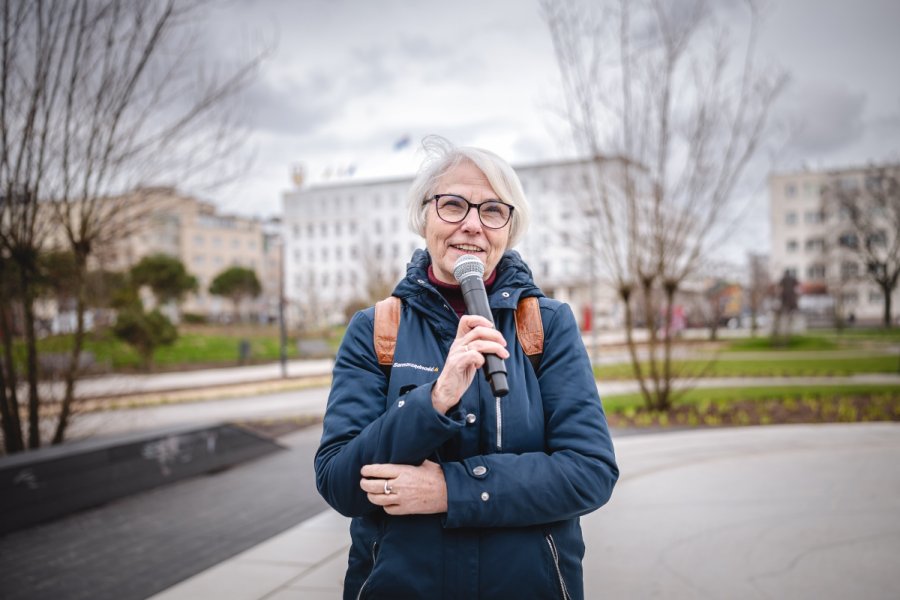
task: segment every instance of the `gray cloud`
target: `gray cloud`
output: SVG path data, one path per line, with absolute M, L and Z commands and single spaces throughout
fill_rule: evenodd
M 259 81 L 247 91 L 245 101 L 252 126 L 259 129 L 285 135 L 305 135 L 315 133 L 337 116 L 341 108 L 332 101 L 334 84 L 330 78 L 321 74 L 313 74 L 301 83 L 285 82 L 276 85 L 269 81 Z
M 807 83 L 795 87 L 785 98 L 783 115 L 790 124 L 793 134 L 788 143 L 791 150 L 802 156 L 822 156 L 835 151 L 860 139 L 865 134 L 864 113 L 868 94 L 861 91 L 853 91 L 839 83 Z

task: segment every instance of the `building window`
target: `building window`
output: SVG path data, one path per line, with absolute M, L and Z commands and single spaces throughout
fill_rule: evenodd
M 844 292 L 841 297 L 844 304 L 849 305 L 854 305 L 858 303 L 858 293 L 855 291 L 850 291 L 848 292 Z
M 867 236 L 867 247 L 887 247 L 887 238 L 886 231 L 880 230 Z
M 327 224 L 323 222 L 323 223 L 320 224 L 320 228 L 321 236 L 323 237 L 327 237 Z
M 883 304 L 884 297 L 881 292 L 877 291 L 869 291 L 869 304 Z
M 825 278 L 826 269 L 824 265 L 818 264 L 813 264 L 808 267 L 806 273 L 808 279 L 812 279 L 819 280 Z
M 859 274 L 859 264 L 855 262 L 851 262 L 843 262 L 841 266 L 841 275 L 843 280 L 848 280 L 857 277 Z
M 804 215 L 804 219 L 805 223 L 810 224 L 817 224 L 823 222 L 824 216 L 821 210 L 817 210 L 813 211 L 806 211 Z
M 805 248 L 807 252 L 823 252 L 825 249 L 824 238 L 808 238 L 805 243 Z
M 339 237 L 342 233 L 342 224 L 341 222 L 337 222 L 336 224 L 335 222 L 335 235 Z
M 310 238 L 314 237 L 315 229 L 314 231 L 314 226 L 312 223 L 308 223 L 307 226 L 307 234 Z
M 342 256 L 343 252 L 342 253 L 343 248 L 339 246 L 335 248 L 335 257 L 338 261 L 342 260 Z
M 785 223 L 788 225 L 795 225 L 797 222 L 797 213 L 792 211 L 785 214 Z
M 294 224 L 292 230 L 293 228 L 293 235 L 295 239 L 299 239 L 300 235 L 300 227 L 298 224 Z
M 380 235 L 382 232 L 382 226 L 380 221 L 376 220 L 373 224 L 374 230 L 375 233 Z
M 196 245 L 200 245 L 202 246 L 204 244 L 205 240 L 204 236 L 198 234 L 194 236 L 194 242 Z M 147 236 L 143 236 L 141 237 L 145 237 Z
M 854 249 L 858 248 L 858 238 L 855 233 L 849 232 L 841 235 L 838 240 L 839 245 L 843 247 Z
M 798 242 L 795 240 L 788 240 L 786 246 L 787 252 L 792 253 L 797 251 L 798 247 Z
M 795 183 L 790 182 L 785 185 L 785 196 L 788 198 L 792 198 L 796 197 L 797 193 L 797 187 Z
M 350 251 L 350 255 L 351 259 L 357 259 L 358 257 L 358 250 L 357 246 L 353 245 L 355 246 L 351 246 Z
M 329 285 L 330 277 L 329 278 L 329 273 L 326 272 L 321 274 L 321 284 L 323 287 Z

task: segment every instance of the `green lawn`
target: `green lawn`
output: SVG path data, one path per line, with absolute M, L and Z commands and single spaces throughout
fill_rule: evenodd
M 900 329 L 845 329 L 842 333 L 835 330 L 814 330 L 802 335 L 795 335 L 790 337 L 786 345 L 775 344 L 769 335 L 760 335 L 756 337 L 744 338 L 730 340 L 725 347 L 726 351 L 736 352 L 759 351 L 819 351 L 865 347 L 877 347 L 900 342 Z
M 248 339 L 250 343 L 250 360 L 256 362 L 277 360 L 279 356 L 279 338 L 268 334 L 256 335 L 229 335 L 224 333 L 206 334 L 193 331 L 180 333 L 178 340 L 171 346 L 160 348 L 154 353 L 154 365 L 161 368 L 170 368 L 182 365 L 191 366 L 237 364 L 239 354 L 238 347 L 241 339 Z M 139 357 L 132 347 L 117 339 L 108 332 L 94 332 L 86 337 L 84 351 L 93 354 L 95 363 L 103 370 L 110 369 L 114 371 L 137 369 L 140 363 Z M 39 341 L 38 348 L 40 354 L 68 352 L 72 342 L 71 335 L 48 337 Z M 289 357 L 297 357 L 296 343 L 289 341 L 287 351 Z M 18 354 L 23 358 L 24 348 L 19 343 Z
M 860 373 L 897 373 L 900 357 L 889 355 L 875 355 L 862 357 L 814 358 L 743 360 L 729 360 L 722 358 L 714 362 L 702 360 L 672 361 L 672 372 L 678 377 L 741 377 L 792 376 L 845 376 Z M 633 369 L 630 363 L 611 365 L 602 365 L 594 368 L 595 375 L 599 380 L 633 379 Z M 645 362 L 641 367 L 646 374 L 648 366 Z
M 786 345 L 774 345 L 772 338 L 767 336 L 731 340 L 725 349 L 728 351 L 744 352 L 749 351 L 814 351 L 833 350 L 840 347 L 837 338 L 809 335 L 799 336 L 791 336 Z

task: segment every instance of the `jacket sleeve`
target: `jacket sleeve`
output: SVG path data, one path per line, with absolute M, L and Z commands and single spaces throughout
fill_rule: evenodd
M 373 345 L 373 310 L 369 309 L 356 314 L 349 324 L 335 361 L 332 384 L 323 423 L 323 435 L 314 461 L 318 491 L 332 507 L 345 516 L 361 516 L 381 508 L 370 503 L 360 487 L 361 467 L 375 463 L 420 464 L 448 439 L 464 427 L 464 423 L 441 414 L 433 408 L 431 400 L 432 382 L 413 389 L 387 405 L 387 378 L 378 364 Z
M 573 518 L 590 512 L 608 502 L 619 473 L 610 436 L 589 359 L 570 308 L 561 303 L 545 327 L 545 342 L 538 381 L 544 410 L 545 434 L 545 451 L 519 454 L 487 454 L 471 457 L 461 461 L 442 464 L 448 488 L 448 512 L 444 522 L 445 527 L 494 527 L 535 525 Z

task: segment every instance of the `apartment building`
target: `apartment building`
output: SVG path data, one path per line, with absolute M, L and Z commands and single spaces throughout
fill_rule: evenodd
M 407 262 L 415 248 L 424 248 L 424 240 L 409 230 L 407 223 L 407 194 L 413 177 L 376 180 L 335 182 L 311 186 L 300 186 L 283 194 L 283 214 L 285 289 L 291 323 L 308 320 L 342 321 L 345 307 L 354 302 L 366 303 L 387 295 L 405 271 Z M 593 317 L 598 324 L 610 326 L 617 323 L 622 313 L 612 289 L 601 285 L 591 273 L 590 253 L 585 248 L 589 224 L 583 217 L 584 195 L 588 193 L 588 179 L 595 175 L 586 161 L 561 161 L 515 167 L 530 202 L 532 214 L 530 229 L 517 248 L 534 272 L 535 279 L 545 293 L 571 303 L 580 321 L 586 320 L 590 311 L 593 284 Z
M 839 186 L 847 190 L 860 190 L 864 200 L 866 187 L 872 185 L 871 171 L 860 168 L 822 171 L 809 170 L 771 175 L 768 182 L 769 190 L 771 229 L 770 273 L 774 282 L 780 280 L 787 271 L 801 283 L 801 309 L 822 315 L 834 315 L 873 324 L 880 322 L 883 314 L 884 299 L 881 289 L 866 276 L 867 266 L 854 248 L 856 244 L 868 242 L 859 240 L 850 227 L 847 211 L 828 199 L 827 186 Z M 884 214 L 880 217 L 873 211 L 876 221 L 870 243 L 890 245 L 898 234 Z M 900 295 L 895 289 L 891 300 L 896 307 Z M 882 218 L 883 226 L 878 225 L 878 218 Z
M 263 289 L 262 295 L 242 308 L 246 314 L 266 320 L 276 319 L 280 294 L 281 252 L 280 227 L 278 223 L 263 223 L 260 219 L 220 214 L 214 204 L 182 193 L 172 187 L 150 187 L 137 190 L 123 198 L 126 207 L 117 217 L 124 223 L 131 223 L 127 234 L 106 245 L 98 255 L 98 261 L 105 268 L 112 270 L 126 270 L 146 256 L 161 253 L 179 258 L 189 273 L 196 277 L 199 285 L 197 293 L 189 295 L 182 306 L 184 312 L 201 314 L 214 319 L 231 317 L 232 308 L 228 300 L 208 293 L 209 285 L 220 272 L 232 266 L 242 266 L 255 271 Z

